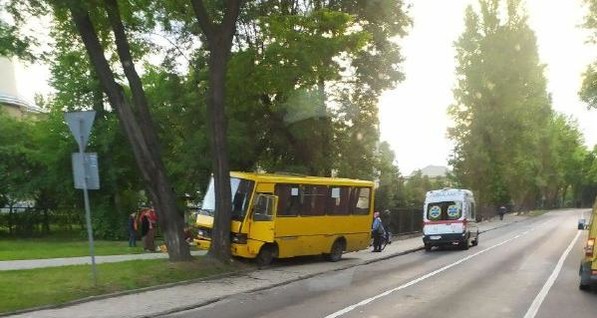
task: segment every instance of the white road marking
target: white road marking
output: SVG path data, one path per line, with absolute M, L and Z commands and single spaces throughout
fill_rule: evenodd
M 542 303 L 546 297 L 550 289 L 554 283 L 562 268 L 565 260 L 578 239 L 582 231 L 578 231 L 576 235 L 567 248 L 561 256 L 554 270 L 546 282 L 541 290 L 535 298 L 533 302 L 524 317 L 525 318 L 533 318 L 537 313 Z
M 324 318 L 335 318 L 343 315 L 352 311 L 357 308 L 368 304 L 378 299 L 389 295 L 394 292 L 404 289 L 408 287 L 416 284 L 424 280 L 440 273 L 446 270 L 458 265 L 479 255 L 500 246 L 516 239 L 522 236 L 527 234 L 531 230 L 527 230 L 526 232 L 522 233 L 500 243 L 494 245 L 478 252 L 470 255 L 455 262 L 429 273 L 409 282 L 395 288 L 391 289 L 372 297 L 365 299 L 360 302 L 328 315 Z

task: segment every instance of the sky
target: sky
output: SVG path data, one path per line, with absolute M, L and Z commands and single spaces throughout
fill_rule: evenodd
M 452 124 L 446 112 L 453 99 L 452 90 L 455 85 L 455 50 L 453 44 L 463 30 L 465 6 L 478 0 L 406 0 L 414 23 L 407 36 L 399 40 L 405 60 L 401 66 L 406 78 L 395 89 L 385 92 L 380 99 L 380 124 L 381 138 L 389 143 L 396 155 L 396 163 L 404 176 L 428 165 L 447 165 L 453 144 L 446 137 L 447 128 Z M 530 26 L 535 30 L 538 40 L 540 58 L 546 66 L 545 74 L 548 80 L 548 89 L 553 97 L 553 107 L 558 111 L 572 116 L 578 120 L 580 129 L 584 134 L 587 146 L 591 147 L 597 143 L 597 110 L 587 110 L 586 105 L 579 100 L 578 93 L 581 83 L 581 75 L 588 64 L 597 59 L 595 47 L 587 44 L 588 33 L 580 27 L 586 10 L 582 5 L 582 0 L 526 0 Z M 18 65 L 16 71 L 19 93 L 32 102 L 34 93 L 47 94 L 51 91 L 47 83 L 50 76 L 47 67 L 40 65 L 23 66 Z
M 475 0 L 410 0 L 410 14 L 414 22 L 408 36 L 399 40 L 405 60 L 401 67 L 407 78 L 394 89 L 384 93 L 380 102 L 380 122 L 381 138 L 389 143 L 396 155 L 396 162 L 402 174 L 407 175 L 428 165 L 447 165 L 454 144 L 446 137 L 447 129 L 452 123 L 446 112 L 453 99 L 452 90 L 455 86 L 455 50 L 453 44 L 464 30 L 464 13 L 466 6 L 478 2 Z M 588 32 L 579 27 L 587 10 L 582 6 L 582 0 L 526 0 L 529 23 L 537 35 L 540 59 L 546 66 L 545 74 L 548 80 L 548 90 L 553 96 L 553 108 L 562 113 L 571 115 L 578 120 L 580 129 L 584 133 L 586 145 L 590 147 L 597 143 L 597 110 L 587 110 L 586 105 L 579 100 L 578 93 L 581 83 L 581 76 L 587 65 L 597 58 L 595 47 L 587 44 Z

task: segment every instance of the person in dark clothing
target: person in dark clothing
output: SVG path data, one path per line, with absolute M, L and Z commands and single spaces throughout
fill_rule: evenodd
M 129 235 L 129 247 L 136 247 L 137 226 L 136 217 L 136 213 L 131 213 L 129 216 L 128 221 L 128 225 L 127 227 Z
M 380 217 L 379 216 L 379 212 L 374 212 L 374 220 L 372 225 L 373 247 L 373 252 L 381 252 L 382 237 L 385 236 L 385 231 Z
M 502 205 L 502 206 L 499 207 L 498 212 L 500 219 L 501 220 L 503 220 L 503 218 L 506 212 L 506 207 Z

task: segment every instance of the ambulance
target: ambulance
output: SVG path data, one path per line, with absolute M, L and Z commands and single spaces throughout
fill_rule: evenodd
M 458 189 L 446 188 L 439 190 L 434 190 L 427 192 L 423 209 L 423 242 L 426 251 L 430 251 L 434 246 L 440 247 L 447 246 L 456 246 L 466 251 L 471 246 L 476 246 L 479 241 L 479 230 L 477 225 L 475 209 L 475 201 L 472 191 L 465 189 Z

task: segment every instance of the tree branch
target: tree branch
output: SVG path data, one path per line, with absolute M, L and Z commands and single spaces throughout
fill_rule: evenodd
M 192 5 L 198 22 L 206 37 L 207 37 L 208 43 L 212 43 L 215 39 L 216 34 L 217 30 L 204 5 L 203 0 L 191 0 Z
M 124 28 L 116 0 L 105 0 L 104 2 L 110 24 L 113 31 L 118 55 L 126 77 L 127 77 L 131 90 L 134 103 L 138 114 L 141 120 L 140 128 L 144 131 L 143 137 L 150 146 L 150 150 L 159 156 L 159 148 L 157 135 L 155 131 L 149 110 L 148 102 L 143 87 L 142 82 L 135 68 L 133 59 L 131 54 L 130 46 Z

